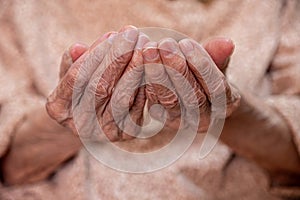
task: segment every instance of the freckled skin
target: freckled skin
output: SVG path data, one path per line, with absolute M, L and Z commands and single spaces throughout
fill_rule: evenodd
M 143 109 L 148 98 L 148 106 L 158 103 L 162 105 L 168 114 L 167 126 L 176 129 L 180 120 L 180 116 L 183 115 L 187 124 L 192 121 L 186 113 L 180 113 L 180 100 L 184 106 L 183 110 L 187 111 L 190 105 L 197 105 L 201 114 L 201 122 L 199 125 L 199 131 L 205 131 L 209 123 L 210 109 L 209 93 L 205 88 L 205 84 L 211 80 L 202 81 L 206 77 L 201 77 L 195 69 L 203 66 L 194 66 L 189 61 L 196 58 L 201 65 L 200 59 L 211 56 L 219 68 L 223 68 L 232 52 L 234 46 L 230 40 L 222 39 L 213 40 L 206 45 L 209 54 L 204 54 L 200 51 L 189 50 L 185 47 L 184 42 L 192 44 L 195 49 L 199 48 L 205 51 L 200 45 L 189 40 L 177 42 L 171 38 L 167 38 L 157 42 L 149 41 L 148 37 L 143 33 L 139 33 L 135 27 L 127 26 L 121 29 L 119 33 L 113 32 L 107 33 L 96 41 L 90 48 L 82 44 L 75 44 L 63 55 L 60 73 L 61 81 L 54 91 L 49 97 L 46 107 L 49 115 L 63 125 L 69 127 L 76 133 L 71 111 L 72 101 L 72 90 L 81 67 L 86 67 L 84 80 L 79 80 L 82 84 L 81 91 L 95 91 L 95 105 L 98 121 L 108 139 L 114 141 L 130 139 L 139 132 L 139 128 L 133 127 L 127 122 L 131 119 L 136 125 L 142 125 L 143 119 Z M 219 85 L 215 82 L 224 82 L 226 87 L 228 105 L 230 114 L 238 105 L 239 99 L 239 94 L 233 94 L 222 73 L 212 62 L 211 64 L 213 77 L 209 77 L 214 81 L 214 85 Z M 126 92 L 126 88 L 134 88 L 140 84 L 143 76 L 150 81 L 161 81 L 172 88 L 173 92 L 160 84 L 147 84 L 134 91 L 130 98 L 130 102 L 125 102 Z M 180 73 L 192 87 L 192 91 L 188 91 L 184 84 L 174 75 L 174 71 Z M 115 121 L 112 111 L 112 102 L 119 102 L 114 105 L 115 106 L 120 120 Z M 106 46 L 99 50 L 95 53 L 97 45 L 108 40 L 112 41 Z M 154 70 L 148 67 L 139 67 L 151 63 L 163 64 Z M 128 40 L 121 34 L 133 30 L 131 41 Z M 224 51 L 215 51 L 217 44 L 220 43 Z M 163 113 L 155 113 L 151 114 L 159 120 Z M 100 79 L 99 76 L 102 68 L 108 66 Z M 120 80 L 125 73 L 130 73 L 130 76 L 125 76 L 126 80 Z M 192 94 L 188 94 L 187 92 L 195 93 L 196 99 L 191 98 Z M 114 57 L 118 54 L 123 55 L 113 61 Z M 82 64 L 88 59 L 89 67 Z M 131 132 L 130 135 L 124 131 L 124 127 Z M 126 107 L 129 107 L 129 113 L 126 112 Z M 97 60 L 92 55 L 98 56 Z M 75 102 L 79 105 L 82 102 Z M 116 86 L 119 90 L 114 90 Z M 123 130 L 118 127 L 122 126 Z M 211 62 L 210 58 L 206 58 Z M 172 70 L 165 66 L 169 66 Z

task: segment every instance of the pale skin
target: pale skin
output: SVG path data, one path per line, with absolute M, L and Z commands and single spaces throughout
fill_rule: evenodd
M 147 99 L 149 108 L 152 104 L 158 103 L 162 105 L 168 113 L 167 125 L 176 131 L 176 122 L 181 116 L 179 105 L 178 97 L 187 110 L 189 105 L 197 105 L 202 119 L 199 125 L 199 132 L 205 131 L 209 123 L 211 95 L 218 95 L 218 85 L 223 84 L 225 88 L 227 104 L 226 121 L 221 137 L 222 141 L 232 148 L 235 152 L 254 161 L 276 178 L 283 182 L 293 182 L 289 178 L 282 180 L 281 176 L 292 177 L 300 174 L 300 161 L 287 124 L 276 111 L 260 102 L 251 94 L 242 94 L 228 83 L 224 74 L 230 56 L 233 52 L 234 46 L 232 41 L 224 38 L 217 38 L 209 41 L 202 46 L 189 39 L 182 40 L 178 42 L 168 37 L 158 42 L 150 41 L 146 35 L 139 32 L 135 27 L 128 26 L 123 28 L 118 32 L 111 32 L 104 35 L 100 38 L 90 47 L 80 44 L 73 45 L 63 56 L 60 68 L 60 82 L 48 99 L 46 107 L 49 115 L 58 122 L 45 127 L 38 126 L 42 121 L 46 122 L 51 121 L 44 108 L 37 111 L 41 116 L 29 119 L 25 127 L 19 130 L 15 137 L 10 150 L 4 159 L 2 165 L 4 179 L 7 184 L 17 184 L 31 182 L 44 179 L 62 163 L 76 153 L 81 147 L 74 124 L 72 116 L 72 92 L 76 78 L 81 68 L 85 67 L 83 79 L 79 80 L 82 84 L 81 90 L 95 91 L 95 108 L 97 115 L 97 119 L 108 139 L 114 141 L 133 139 L 133 135 L 138 134 L 138 130 L 128 126 L 126 130 L 131 130 L 130 135 L 118 128 L 118 124 L 113 121 L 110 98 L 115 93 L 114 89 L 124 72 L 134 72 L 130 79 L 124 82 L 124 87 L 130 87 L 139 84 L 143 75 L 149 80 L 159 79 L 173 86 L 175 93 L 157 84 L 149 84 L 138 89 L 131 98 L 129 104 L 130 110 L 128 116 L 120 114 L 125 123 L 129 116 L 138 125 L 142 125 L 143 109 Z M 136 67 L 148 63 L 156 63 L 170 66 L 188 80 L 196 97 L 196 102 L 186 95 L 186 89 L 167 68 L 160 68 L 154 71 L 148 68 L 141 70 Z M 47 157 L 48 162 L 42 157 L 38 157 L 49 151 L 42 145 L 38 145 L 37 136 L 43 133 L 54 139 L 55 146 L 53 154 L 60 152 L 61 157 L 53 156 Z M 98 83 L 101 66 L 109 66 Z M 35 154 L 26 154 L 26 149 L 37 149 Z M 108 40 L 110 42 L 98 49 L 97 46 Z M 112 63 L 113 56 L 123 55 Z M 82 64 L 89 58 L 89 65 Z M 273 145 L 279 141 L 280 145 Z M 187 117 L 187 122 L 192 121 Z M 75 134 L 70 134 L 70 129 Z M 208 92 L 208 88 L 214 89 Z M 82 102 L 76 102 L 78 106 Z M 67 141 L 69 145 L 63 145 Z M 198 74 L 201 69 L 203 73 Z M 207 72 L 210 76 L 206 77 Z

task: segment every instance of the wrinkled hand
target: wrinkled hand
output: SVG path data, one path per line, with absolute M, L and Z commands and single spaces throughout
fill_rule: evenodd
M 201 115 L 200 131 L 205 131 L 209 123 L 211 100 L 211 95 L 219 95 L 221 85 L 224 85 L 227 97 L 227 116 L 238 106 L 239 98 L 238 93 L 234 92 L 219 69 L 224 70 L 229 57 L 233 50 L 233 43 L 220 39 L 213 40 L 205 45 L 206 52 L 199 44 L 187 39 L 177 42 L 171 39 L 166 39 L 159 42 L 150 42 L 147 36 L 137 31 L 135 27 L 125 27 L 120 31 L 107 33 L 93 44 L 89 49 L 85 46 L 77 44 L 63 55 L 60 74 L 60 83 L 48 99 L 46 106 L 49 115 L 63 125 L 70 127 L 76 134 L 78 127 L 74 124 L 72 104 L 78 107 L 94 105 L 93 109 L 86 112 L 96 111 L 97 119 L 105 135 L 112 141 L 127 139 L 134 137 L 139 133 L 140 127 L 135 125 L 143 125 L 143 109 L 148 98 L 148 108 L 157 103 L 162 105 L 167 113 L 167 125 L 176 128 L 182 114 L 187 122 L 193 122 L 192 116 L 188 116 L 189 110 L 198 108 Z M 91 128 L 81 132 L 93 132 L 96 125 L 83 111 L 79 118 L 80 124 Z M 144 75 L 146 81 L 157 81 L 169 86 L 169 90 L 161 85 L 149 83 L 145 86 L 139 87 L 144 80 Z M 165 112 L 152 110 L 151 114 L 154 118 L 161 119 Z M 74 99 L 73 90 L 85 95 Z M 152 63 L 164 64 L 160 67 L 151 67 Z M 193 90 L 187 90 L 187 83 L 191 86 Z M 187 81 L 182 81 L 182 76 Z M 95 99 L 89 97 L 94 95 Z M 218 68 L 213 62 L 217 64 Z
M 139 34 L 137 28 L 131 27 L 124 27 L 119 33 L 113 32 L 106 34 L 92 45 L 88 50 L 76 47 L 70 50 L 69 60 L 67 54 L 63 56 L 60 75 L 61 79 L 59 84 L 53 92 L 48 98 L 46 106 L 49 115 L 61 124 L 70 128 L 76 133 L 79 127 L 74 125 L 73 112 L 77 107 L 84 107 L 95 104 L 93 109 L 96 110 L 97 118 L 103 131 L 111 141 L 126 139 L 132 137 L 118 128 L 122 124 L 128 124 L 123 122 L 131 118 L 135 124 L 142 125 L 143 111 L 145 101 L 144 88 L 137 89 L 132 96 L 129 105 L 129 113 L 122 113 L 127 116 L 118 117 L 121 121 L 115 122 L 112 111 L 112 103 L 111 98 L 114 89 L 122 74 L 132 70 L 135 74 L 134 77 L 129 77 L 125 82 L 128 87 L 138 85 L 141 80 L 143 72 L 141 68 L 134 70 L 137 66 L 142 66 L 143 60 L 142 61 L 141 50 L 142 46 L 150 40 L 145 35 Z M 90 124 L 93 120 L 88 118 L 87 111 L 78 116 L 80 122 L 79 125 L 85 125 L 91 129 L 88 132 L 92 131 L 96 124 Z M 122 96 L 116 94 L 117 98 L 118 106 L 122 106 Z M 73 93 L 74 92 L 84 94 L 82 98 L 74 98 Z M 122 130 L 130 130 L 133 132 L 138 132 L 138 130 L 131 130 L 129 127 Z M 83 98 L 95 95 L 95 98 Z M 81 135 L 83 131 L 78 131 Z M 72 60 L 76 62 L 71 64 Z M 72 110 L 72 104 L 75 105 Z M 128 101 L 126 106 L 128 107 Z
M 225 42 L 216 40 L 207 44 L 206 47 L 218 65 L 217 67 L 205 49 L 200 45 L 192 40 L 188 39 L 181 40 L 179 43 L 170 38 L 166 38 L 158 43 L 154 42 L 147 43 L 144 47 L 143 52 L 145 67 L 145 78 L 154 84 L 148 84 L 146 88 L 146 94 L 149 101 L 148 107 L 154 104 L 158 104 L 162 105 L 164 109 L 156 109 L 150 112 L 151 116 L 161 121 L 165 116 L 167 119 L 167 125 L 176 130 L 179 126 L 181 117 L 183 116 L 183 123 L 190 126 L 193 125 L 198 127 L 198 131 L 202 132 L 206 131 L 210 123 L 210 119 L 212 107 L 212 100 L 214 100 L 215 108 L 221 107 L 222 112 L 221 99 L 223 94 L 224 100 L 224 117 L 229 115 L 238 107 L 240 97 L 236 90 L 229 85 L 224 75 L 221 71 L 225 69 L 224 65 L 228 64 L 228 56 L 232 53 L 233 47 L 225 52 L 220 52 L 220 42 Z M 196 114 L 200 114 L 200 124 L 195 119 L 197 118 Z M 214 47 L 216 42 L 219 42 L 219 48 Z M 151 65 L 151 63 L 157 63 L 158 65 Z M 198 109 L 199 112 L 194 112 Z M 216 116 L 221 118 L 223 116 Z M 156 84 L 157 82 L 162 84 Z

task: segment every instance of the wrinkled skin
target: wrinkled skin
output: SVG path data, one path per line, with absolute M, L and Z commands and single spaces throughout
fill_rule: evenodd
M 135 27 L 129 26 L 123 28 L 118 32 L 110 32 L 101 37 L 90 47 L 80 44 L 73 45 L 63 56 L 60 71 L 60 82 L 48 99 L 46 106 L 49 115 L 61 124 L 70 128 L 77 133 L 72 115 L 72 103 L 78 106 L 90 105 L 90 99 L 78 98 L 78 102 L 72 102 L 72 92 L 76 82 L 76 87 L 80 92 L 95 95 L 95 107 L 98 121 L 103 131 L 109 140 L 113 141 L 129 139 L 137 135 L 140 130 L 139 126 L 132 126 L 129 120 L 138 125 L 142 125 L 144 108 L 147 99 L 148 101 L 148 109 L 154 104 L 160 104 L 165 110 L 150 110 L 150 115 L 160 121 L 164 115 L 168 116 L 166 126 L 176 129 L 183 114 L 185 124 L 193 123 L 193 115 L 189 115 L 193 109 L 198 108 L 201 116 L 198 132 L 206 131 L 210 120 L 212 96 L 218 96 L 222 91 L 222 85 L 225 88 L 227 105 L 226 116 L 230 115 L 239 105 L 240 95 L 227 82 L 223 73 L 234 47 L 230 40 L 219 38 L 211 41 L 202 46 L 190 39 L 185 39 L 178 42 L 171 38 L 167 38 L 158 42 L 150 41 L 146 35 L 138 31 Z M 80 119 L 86 124 L 89 120 L 84 115 Z M 159 84 L 151 83 L 157 81 L 169 86 L 168 88 Z M 144 78 L 147 84 L 138 88 Z M 188 90 L 187 84 L 191 85 L 192 90 Z M 187 81 L 182 83 L 182 76 Z M 152 67 L 153 63 L 159 64 Z
M 233 93 L 223 74 L 221 72 L 213 63 L 206 51 L 197 43 L 189 39 L 181 40 L 178 44 L 175 40 L 168 38 L 160 41 L 157 45 L 155 42 L 147 43 L 144 48 L 143 54 L 145 62 L 143 63 L 148 63 L 147 56 L 151 56 L 155 59 L 150 61 L 150 63 L 154 63 L 163 64 L 161 68 L 155 68 L 145 67 L 145 76 L 152 81 L 157 80 L 171 86 L 176 92 L 176 94 L 162 85 L 156 84 L 150 84 L 146 89 L 147 98 L 151 104 L 159 103 L 163 106 L 169 117 L 168 125 L 172 127 L 176 127 L 180 121 L 180 115 L 184 115 L 184 120 L 189 125 L 193 125 L 194 120 L 197 116 L 193 115 L 193 109 L 199 109 L 200 117 L 199 132 L 203 132 L 207 130 L 210 121 L 211 103 L 212 96 L 218 96 L 222 91 L 221 87 L 224 86 L 224 92 L 226 92 L 227 108 L 226 113 L 228 117 L 232 111 L 238 106 L 239 98 L 240 98 L 237 92 Z M 157 111 L 152 114 L 155 115 L 160 115 L 155 117 L 158 118 L 162 115 L 164 115 Z M 185 113 L 180 113 L 180 106 L 184 106 L 182 111 Z M 190 85 L 190 90 L 187 85 Z

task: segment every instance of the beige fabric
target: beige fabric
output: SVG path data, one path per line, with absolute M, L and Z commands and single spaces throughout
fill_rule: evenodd
M 300 150 L 300 133 L 299 135 L 300 125 L 299 121 L 300 117 L 300 57 L 300 39 L 299 35 L 300 27 L 300 14 L 298 11 L 300 8 L 299 2 L 293 2 L 288 8 L 288 12 L 286 12 L 282 26 L 282 33 L 278 50 L 272 63 L 272 68 L 270 74 L 270 78 L 272 86 L 272 91 L 275 95 L 271 96 L 269 99 L 270 103 L 277 107 L 279 112 L 283 114 L 289 122 L 294 134 L 294 140 L 297 145 L 299 152 Z
M 287 7 L 283 17 L 283 22 L 281 28 L 282 32 L 277 52 L 271 64 L 271 70 L 269 76 L 271 83 L 272 96 L 268 97 L 267 102 L 280 112 L 289 125 L 292 131 L 295 145 L 300 153 L 300 150 L 300 109 L 300 45 L 300 38 L 298 34 L 300 30 L 300 15 L 299 11 L 300 7 L 299 1 L 292 1 Z M 293 196 L 300 197 L 300 188 L 295 187 L 291 188 L 285 187 L 277 187 L 271 188 L 271 192 L 279 196 Z
M 286 118 L 293 130 L 295 141 L 299 148 L 299 128 L 298 118 L 300 110 L 299 83 L 300 78 L 299 51 L 294 47 L 300 43 L 295 28 L 299 29 L 299 2 L 295 0 L 280 1 L 276 0 L 264 1 L 257 0 L 197 1 L 193 0 L 161 1 L 157 0 L 141 1 L 128 0 L 124 1 L 113 0 L 101 1 L 28 1 L 4 1 L 0 7 L 0 74 L 0 109 L 0 157 L 4 153 L 14 132 L 34 107 L 43 104 L 47 95 L 57 85 L 59 60 L 63 51 L 75 41 L 82 41 L 89 44 L 99 36 L 107 31 L 116 30 L 124 25 L 132 24 L 138 27 L 155 26 L 171 28 L 184 33 L 200 42 L 214 36 L 226 36 L 232 38 L 236 45 L 227 74 L 228 79 L 241 90 L 245 92 L 254 92 L 274 105 Z M 140 175 L 123 174 L 110 169 L 100 164 L 82 150 L 76 158 L 58 171 L 51 181 L 50 180 L 26 186 L 4 187 L 0 188 L 0 199 L 143 199 L 274 199 L 279 199 L 267 193 L 268 181 L 261 169 L 248 161 L 238 157 L 231 162 L 228 167 L 224 167 L 232 152 L 225 146 L 219 143 L 207 159 L 199 161 L 197 157 L 202 136 L 199 136 L 196 142 L 183 157 L 171 166 L 155 173 Z M 293 80 L 289 86 L 284 85 L 286 79 Z

